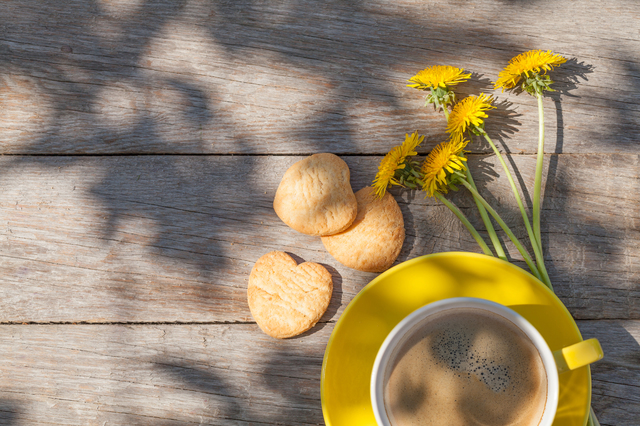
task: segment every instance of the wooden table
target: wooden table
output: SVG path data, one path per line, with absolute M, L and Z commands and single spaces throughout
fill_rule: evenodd
M 319 239 L 297 233 L 280 221 L 271 208 L 275 190 L 286 168 L 310 153 L 333 152 L 349 163 L 354 191 L 370 184 L 382 156 L 414 129 L 427 136 L 422 156 L 446 137 L 443 116 L 423 106 L 422 93 L 406 87 L 406 80 L 420 69 L 437 64 L 455 65 L 474 73 L 471 81 L 458 87 L 459 98 L 482 92 L 495 94 L 497 108 L 489 114 L 487 129 L 516 171 L 526 202 L 530 204 L 537 139 L 537 107 L 534 97 L 493 91 L 491 83 L 513 55 L 532 49 L 550 49 L 570 60 L 552 73 L 557 91 L 544 98 L 547 140 L 542 233 L 547 263 L 557 294 L 575 317 L 585 338 L 598 337 L 606 358 L 593 366 L 593 406 L 603 426 L 640 424 L 640 160 L 638 153 L 640 126 L 640 8 L 635 0 L 570 1 L 362 1 L 142 0 L 65 1 L 7 0 L 0 3 L 0 398 L 0 425 L 322 424 L 320 372 L 326 342 L 345 307 L 376 274 L 356 272 L 341 265 L 325 251 Z M 253 321 L 246 302 L 247 277 L 255 261 L 270 250 L 285 250 L 304 260 L 324 263 L 333 275 L 335 288 L 330 308 L 316 327 L 298 338 L 280 341 L 264 335 Z M 407 237 L 398 262 L 434 252 L 457 250 L 480 252 L 473 239 L 441 203 L 410 192 L 394 191 L 405 218 Z M 487 145 L 478 140 L 471 145 L 470 161 L 482 190 L 522 238 L 526 235 L 505 177 Z M 481 223 L 469 195 L 461 192 L 450 197 L 478 227 Z M 510 257 L 517 263 L 520 255 L 509 245 Z

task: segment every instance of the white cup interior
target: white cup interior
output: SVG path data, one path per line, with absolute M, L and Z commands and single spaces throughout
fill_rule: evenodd
M 392 426 L 387 415 L 383 399 L 385 382 L 388 378 L 388 367 L 395 354 L 395 349 L 400 348 L 416 329 L 429 321 L 429 317 L 436 314 L 450 309 L 469 308 L 480 309 L 494 313 L 513 323 L 527 336 L 537 349 L 542 361 L 547 377 L 547 399 L 544 412 L 538 426 L 551 426 L 553 422 L 557 408 L 559 389 L 557 368 L 551 351 L 540 333 L 524 318 L 514 311 L 502 305 L 483 299 L 462 297 L 442 300 L 423 306 L 404 318 L 388 335 L 378 352 L 372 372 L 371 381 L 371 400 L 376 420 L 380 426 Z

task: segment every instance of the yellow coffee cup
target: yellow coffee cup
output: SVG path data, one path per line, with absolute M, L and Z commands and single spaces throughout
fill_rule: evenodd
M 541 334 L 525 318 L 506 306 L 490 301 L 477 298 L 460 297 L 442 300 L 423 306 L 407 316 L 390 332 L 380 348 L 376 357 L 371 375 L 370 390 L 372 406 L 376 420 L 380 426 L 392 426 L 394 417 L 385 401 L 385 388 L 396 365 L 396 359 L 399 353 L 407 354 L 407 346 L 416 344 L 415 336 L 422 330 L 428 329 L 429 325 L 447 313 L 463 314 L 475 310 L 495 315 L 516 327 L 535 348 L 541 360 L 546 381 L 546 393 L 540 393 L 540 410 L 536 411 L 538 418 L 531 423 L 540 426 L 551 426 L 557 410 L 559 394 L 559 374 L 588 365 L 602 358 L 603 354 L 601 346 L 596 339 L 590 339 L 552 352 Z M 429 382 L 430 376 L 424 375 L 425 384 Z M 456 401 L 456 407 L 461 404 Z M 462 411 L 467 407 L 460 407 Z M 444 401 L 448 404 L 453 402 Z

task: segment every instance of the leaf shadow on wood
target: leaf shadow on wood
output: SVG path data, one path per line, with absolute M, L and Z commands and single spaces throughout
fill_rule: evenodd
M 310 13 L 307 2 L 297 0 L 281 6 L 268 7 L 255 0 L 244 0 L 236 2 L 213 2 L 205 7 L 211 19 L 204 23 L 205 32 L 234 64 L 269 65 L 299 72 L 303 78 L 317 75 L 321 77 L 326 96 L 312 108 L 299 129 L 292 130 L 310 153 L 343 145 L 348 153 L 359 153 L 363 147 L 358 146 L 353 134 L 359 115 L 351 103 L 373 101 L 385 107 L 375 113 L 394 116 L 393 126 L 404 129 L 398 136 L 417 125 L 406 121 L 397 88 L 405 84 L 395 75 L 405 73 L 380 64 L 409 57 L 416 63 L 431 64 L 432 51 L 421 46 L 426 42 L 433 42 L 446 25 L 423 18 L 406 16 L 402 13 L 377 13 L 364 2 L 329 1 Z M 105 86 L 122 84 L 125 91 L 146 92 L 145 101 L 163 101 L 153 96 L 153 89 L 167 86 L 178 93 L 175 115 L 183 115 L 188 125 L 183 133 L 199 135 L 203 126 L 227 129 L 235 127 L 233 120 L 223 113 L 214 88 L 206 88 L 186 73 L 168 78 L 152 73 L 142 61 L 155 39 L 162 38 L 162 31 L 179 19 L 188 2 L 159 2 L 144 0 L 131 13 L 111 22 L 114 26 L 111 39 L 100 34 L 92 23 L 77 21 L 76 14 L 52 14 L 47 38 L 56 49 L 32 50 L 0 57 L 0 70 L 15 67 L 25 75 L 41 78 L 40 88 L 52 101 L 54 113 L 49 125 L 51 132 L 24 149 L 28 155 L 113 152 L 113 146 L 120 154 L 181 153 L 182 147 L 162 137 L 163 117 L 139 111 L 128 129 L 122 131 L 111 127 L 100 108 L 101 92 Z M 224 243 L 217 230 L 208 224 L 208 239 L 184 241 L 175 224 L 181 219 L 166 212 L 178 209 L 182 190 L 169 188 L 164 196 L 173 200 L 147 216 L 156 224 L 156 238 L 150 241 L 150 250 L 174 254 L 210 279 L 212 271 L 226 266 Z M 131 185 L 115 168 L 107 167 L 102 181 L 96 184 L 92 192 L 107 213 L 103 237 L 112 239 L 123 222 L 149 208 L 151 182 L 145 187 Z M 553 72 L 558 93 L 568 96 L 593 70 L 592 66 L 573 58 Z M 496 119 L 487 121 L 487 129 L 492 136 L 505 139 L 513 136 L 518 128 L 518 116 L 508 103 L 491 112 Z M 503 32 L 484 28 L 483 35 L 488 42 L 501 38 L 500 54 L 506 61 L 521 49 L 521 43 L 505 40 Z M 191 175 L 182 171 L 170 160 L 165 165 L 167 175 L 191 192 L 202 192 Z M 474 73 L 467 85 L 460 85 L 461 94 L 487 90 L 491 82 L 478 70 L 469 70 Z M 443 58 L 454 58 L 472 51 L 478 46 L 445 42 Z M 227 136 L 237 142 L 238 150 L 251 155 L 253 149 L 250 136 L 230 132 Z M 82 8 L 84 15 L 104 17 L 104 5 L 91 1 L 75 5 Z M 396 35 L 403 42 L 390 45 L 379 42 L 399 28 L 405 32 Z M 76 113 L 92 117 L 86 121 L 88 129 L 74 129 Z M 121 206 L 115 187 L 131 194 L 130 203 Z M 331 24 L 346 14 L 353 18 L 342 30 Z M 215 185 L 228 186 L 233 179 L 248 183 L 246 174 L 222 180 Z M 639 73 L 631 60 L 624 64 L 631 77 Z M 42 10 L 41 2 L 26 1 L 27 9 Z M 194 220 L 188 232 L 195 233 L 204 222 Z M 201 138 L 195 148 L 205 153 L 207 141 Z M 88 130 L 89 137 L 72 136 L 76 130 Z M 616 132 L 610 143 L 624 143 Z M 202 193 L 202 198 L 214 197 L 211 189 Z M 621 108 L 619 123 L 628 123 Z M 195 205 L 193 216 L 201 215 L 200 206 Z M 32 156 L 20 161 L 38 162 Z M 613 128 L 630 129 L 626 126 L 612 124 Z M 248 197 L 258 194 L 249 187 Z M 157 180 L 164 178 L 164 173 L 157 172 Z M 190 251 L 197 259 L 186 259 Z M 525 198 L 530 205 L 530 196 L 525 190 Z M 249 209 L 247 215 L 258 214 Z M 61 142 L 68 138 L 68 146 Z M 248 165 L 249 173 L 255 165 Z
M 561 298 L 575 319 L 634 318 L 632 291 L 637 282 L 636 274 L 629 264 L 621 265 L 611 264 L 610 259 L 614 256 L 628 257 L 628 237 L 625 233 L 626 224 L 622 225 L 588 218 L 582 210 L 581 203 L 576 198 L 585 196 L 579 193 L 573 196 L 567 196 L 570 188 L 574 188 L 580 184 L 567 164 L 556 160 L 549 163 L 549 175 L 545 190 L 545 204 L 549 208 L 542 210 L 542 241 L 545 254 L 545 263 L 556 293 Z M 572 262 L 556 263 L 549 251 L 549 240 L 547 235 L 552 232 L 556 235 L 557 246 L 552 249 L 557 253 L 564 252 Z M 546 210 L 554 212 L 553 217 L 546 214 Z M 611 285 L 611 276 L 617 285 Z M 589 304 L 585 304 L 585 297 L 589 298 Z M 577 207 L 578 211 L 572 212 Z
M 353 137 L 355 115 L 350 100 L 374 100 L 384 105 L 388 113 L 398 117 L 402 124 L 404 110 L 397 98 L 395 76 L 380 73 L 381 58 L 417 55 L 417 59 L 429 57 L 416 47 L 442 28 L 439 24 L 425 20 L 408 20 L 400 14 L 376 14 L 363 3 L 333 1 L 322 5 L 312 14 L 304 1 L 295 1 L 276 13 L 253 0 L 243 0 L 239 2 L 213 2 L 208 6 L 211 19 L 205 27 L 209 35 L 234 62 L 252 64 L 265 60 L 259 52 L 269 51 L 275 55 L 272 63 L 323 77 L 327 83 L 327 95 L 318 108 L 313 109 L 302 129 L 295 131 L 310 153 L 331 149 L 333 141 L 354 153 L 360 152 Z M 159 3 L 146 0 L 132 14 L 115 23 L 117 31 L 112 39 L 105 39 L 86 23 L 77 23 L 88 43 L 89 53 L 108 56 L 122 48 L 125 52 L 113 62 L 86 62 L 72 52 L 36 53 L 22 61 L 15 61 L 27 75 L 48 75 L 52 81 L 41 86 L 54 101 L 56 113 L 51 124 L 59 133 L 39 139 L 26 150 L 28 154 L 60 152 L 59 140 L 70 135 L 62 129 L 67 122 L 65 118 L 72 110 L 95 112 L 99 102 L 101 86 L 105 84 L 124 84 L 133 89 L 149 93 L 148 98 L 153 99 L 152 90 L 161 87 L 170 87 L 180 93 L 177 114 L 182 114 L 189 125 L 186 134 L 198 134 L 204 125 L 225 128 L 235 125 L 220 110 L 215 96 L 209 96 L 204 88 L 186 74 L 165 79 L 156 75 L 147 83 L 148 73 L 140 63 L 153 41 L 171 23 L 179 18 L 187 2 Z M 203 190 L 193 177 L 168 160 L 152 172 L 147 187 L 132 183 L 118 167 L 109 166 L 103 173 L 104 178 L 91 191 L 108 214 L 102 232 L 105 239 L 112 239 L 124 220 L 146 211 L 147 217 L 156 224 L 157 236 L 150 243 L 150 249 L 188 261 L 209 278 L 212 270 L 225 266 L 224 249 L 217 232 L 209 226 L 209 239 L 184 241 L 175 223 L 181 220 L 179 213 L 182 188 L 158 188 L 167 201 L 162 205 L 154 205 L 152 185 L 172 180 L 191 193 L 201 192 L 202 198 L 213 197 L 213 189 Z M 120 154 L 179 153 L 181 147 L 162 138 L 162 117 L 154 116 L 141 109 L 126 132 L 115 130 L 106 123 L 103 115 L 95 114 L 88 127 L 93 137 L 76 141 L 86 152 L 93 153 L 108 150 L 111 144 L 117 144 Z M 517 117 L 508 104 L 498 104 L 495 132 L 507 138 L 517 131 Z M 396 28 L 405 28 L 409 34 L 421 34 L 422 39 L 390 47 L 375 41 Z M 490 80 L 473 69 L 472 78 L 460 93 L 482 91 L 490 88 Z M 327 17 L 338 17 L 346 12 L 358 18 L 346 30 L 335 31 Z M 233 179 L 247 183 L 253 165 L 248 165 L 244 173 L 216 182 L 216 186 L 229 186 Z M 252 153 L 250 138 L 232 134 L 239 151 Z M 52 36 L 56 42 L 72 45 L 74 39 L 62 30 Z M 71 67 L 53 67 L 45 72 L 38 63 L 66 61 Z M 452 55 L 465 53 L 474 47 L 452 43 Z M 100 12 L 102 6 L 95 2 L 87 2 L 83 7 Z M 189 233 L 196 234 L 203 221 L 194 220 Z M 55 17 L 62 28 L 70 27 L 68 18 Z M 346 68 L 357 69 L 357 74 L 343 76 L 339 71 Z M 191 212 L 195 217 L 206 210 L 195 204 Z M 90 86 L 84 83 L 87 78 L 102 83 Z M 131 196 L 125 203 L 118 199 L 126 192 Z M 257 193 L 248 184 L 248 198 Z M 74 72 L 86 71 L 88 76 L 81 78 Z M 364 46 L 374 46 L 367 54 L 363 55 Z M 199 140 L 200 150 L 205 151 L 205 140 Z M 200 244 L 210 244 L 203 253 Z M 186 259 L 189 252 L 197 259 Z M 246 215 L 255 215 L 251 209 Z
M 555 91 L 544 93 L 554 102 L 556 123 L 555 130 L 556 147 L 545 146 L 545 152 L 552 152 L 547 161 L 547 170 L 544 178 L 541 218 L 541 233 L 545 264 L 557 293 L 575 318 L 608 318 L 612 316 L 606 301 L 618 301 L 623 304 L 629 301 L 630 288 L 613 288 L 607 285 L 607 258 L 612 255 L 623 255 L 624 248 L 620 242 L 624 240 L 624 235 L 606 224 L 591 220 L 585 223 L 575 223 L 574 215 L 571 211 L 571 201 L 567 194 L 572 192 L 574 173 L 566 168 L 560 161 L 564 146 L 565 126 L 563 97 L 576 97 L 571 92 L 577 89 L 580 83 L 588 81 L 588 76 L 595 68 L 591 65 L 570 57 L 567 62 L 554 71 L 554 86 Z M 556 232 L 560 225 L 565 231 L 562 235 L 564 247 L 581 254 L 582 259 L 589 258 L 588 270 L 576 272 L 555 261 L 548 249 L 550 243 L 549 235 Z M 585 284 L 590 287 L 590 310 L 582 310 Z M 619 271 L 618 274 L 630 275 L 630 271 Z M 546 211 L 553 211 L 553 218 L 547 215 Z M 634 314 L 627 310 L 626 317 Z M 607 289 L 605 294 L 597 289 Z M 634 282 L 633 278 L 629 277 L 628 282 Z
M 270 421 L 276 424 L 292 424 L 310 425 L 323 423 L 323 418 L 320 397 L 320 379 L 322 364 L 322 357 L 312 358 L 283 349 L 274 352 L 266 361 L 263 368 L 264 382 L 271 393 L 286 402 L 282 406 L 276 418 Z M 312 370 L 317 373 L 311 375 L 303 372 Z M 316 380 L 311 380 L 307 377 L 316 377 Z
M 322 414 L 319 395 L 320 373 L 322 362 L 322 356 L 312 356 L 298 347 L 294 348 L 292 340 L 283 341 L 272 339 L 269 344 L 271 348 L 270 353 L 266 358 L 256 358 L 255 363 L 250 371 L 235 372 L 227 367 L 219 369 L 214 365 L 208 366 L 174 358 L 170 356 L 152 360 L 157 371 L 171 379 L 171 384 L 181 391 L 199 394 L 209 401 L 205 410 L 197 409 L 209 418 L 224 421 L 245 423 L 288 424 L 318 424 L 322 422 Z M 231 378 L 240 373 L 239 380 L 235 381 Z M 255 396 L 264 393 L 262 398 Z
M 216 372 L 215 366 L 209 367 L 176 360 L 170 359 L 158 359 L 153 361 L 155 367 L 162 375 L 167 376 L 180 384 L 180 389 L 191 392 L 204 394 L 210 402 L 206 405 L 210 407 L 210 418 L 218 420 L 226 420 L 230 422 L 245 421 L 250 421 L 252 413 L 248 411 L 244 405 L 246 394 Z
M 423 67 L 435 65 L 425 46 L 448 30 L 448 26 L 432 20 L 423 20 L 398 14 L 376 13 L 364 2 L 329 1 L 317 6 L 315 13 L 309 14 L 307 2 L 300 0 L 292 1 L 285 13 L 262 10 L 256 0 L 242 0 L 238 2 L 219 2 L 211 4 L 210 16 L 214 17 L 208 27 L 209 34 L 232 60 L 246 56 L 257 62 L 262 52 L 267 51 L 292 69 L 300 70 L 301 78 L 322 78 L 325 87 L 322 99 L 316 99 L 313 112 L 291 132 L 306 147 L 306 152 L 339 151 L 346 154 L 367 152 L 366 144 L 355 137 L 356 126 L 367 120 L 369 126 L 376 126 L 375 119 L 370 119 L 372 112 L 368 110 L 363 118 L 357 115 L 361 104 L 378 104 L 376 113 L 393 122 L 393 128 L 399 128 L 396 140 L 401 140 L 403 134 L 420 127 L 430 136 L 423 149 L 433 141 L 446 140 L 444 119 L 439 112 L 430 113 L 426 121 L 416 122 L 408 118 L 398 89 L 406 90 L 406 77 L 399 81 L 387 64 L 391 58 L 400 62 L 400 58 L 412 58 L 413 62 L 424 61 Z M 472 70 L 471 80 L 455 87 L 463 95 L 491 89 L 491 81 L 481 73 Z M 474 46 L 451 42 L 447 58 L 474 52 Z M 379 41 L 392 34 L 403 39 L 390 48 Z M 337 31 L 330 23 L 334 18 L 349 26 Z M 497 33 L 485 29 L 484 38 L 498 38 Z M 354 18 L 354 22 L 343 22 L 345 13 Z M 430 126 L 431 122 L 439 123 L 438 127 Z M 401 34 L 393 28 L 403 28 Z
M 251 55 L 264 50 L 275 53 L 275 64 L 312 74 L 316 72 L 328 81 L 327 98 L 306 118 L 305 129 L 296 131 L 309 153 L 344 145 L 350 153 L 357 153 L 362 147 L 355 146 L 353 131 L 356 115 L 347 104 L 354 99 L 373 99 L 387 107 L 378 113 L 394 115 L 401 134 L 416 126 L 404 120 L 392 77 L 379 75 L 381 58 L 400 58 L 416 52 L 417 43 L 387 47 L 377 44 L 381 50 L 363 55 L 362 50 L 391 29 L 403 28 L 410 36 L 436 33 L 443 27 L 431 22 L 411 22 L 401 15 L 385 17 L 371 14 L 362 3 L 332 2 L 319 6 L 317 17 L 310 16 L 307 2 L 293 2 L 290 10 L 276 14 L 284 20 L 276 23 L 264 19 L 263 3 L 245 0 L 238 2 L 212 3 L 212 11 L 217 18 L 207 27 L 211 37 L 241 64 L 256 61 Z M 190 125 L 185 133 L 198 132 L 203 125 L 214 123 L 221 128 L 234 127 L 233 122 L 226 120 L 219 107 L 196 82 L 186 76 L 144 83 L 148 77 L 140 67 L 140 60 L 154 37 L 179 14 L 184 3 L 143 1 L 137 13 L 144 20 L 122 19 L 120 33 L 113 41 L 104 40 L 81 22 L 55 22 L 61 28 L 76 28 L 76 33 L 60 34 L 52 24 L 54 42 L 69 47 L 78 33 L 90 40 L 90 53 L 115 58 L 113 64 L 96 61 L 81 62 L 70 48 L 52 54 L 35 53 L 22 59 L 0 57 L 0 66 L 17 65 L 26 75 L 47 76 L 42 88 L 53 100 L 52 134 L 36 141 L 24 151 L 29 156 L 15 161 L 47 166 L 37 155 L 69 153 L 61 142 L 67 138 L 75 154 L 112 152 L 111 146 L 118 146 L 119 154 L 180 153 L 182 148 L 165 140 L 160 133 L 161 118 L 139 112 L 126 132 L 115 130 L 95 111 L 100 95 L 100 85 L 126 83 L 129 88 L 149 92 L 156 86 L 168 86 L 182 93 L 179 111 Z M 155 230 L 148 243 L 149 249 L 169 261 L 191 266 L 208 280 L 226 266 L 223 228 L 233 229 L 234 213 L 218 205 L 214 188 L 203 188 L 202 183 L 207 174 L 185 169 L 173 158 L 156 159 L 141 182 L 117 163 L 124 160 L 117 158 L 101 171 L 103 177 L 90 190 L 107 215 L 102 230 L 104 240 L 117 238 L 122 224 L 131 218 L 143 216 L 154 222 Z M 237 162 L 245 167 L 244 174 L 232 174 L 214 183 L 217 188 L 229 188 L 234 181 L 247 184 L 256 164 Z M 276 392 L 283 392 L 293 404 L 305 402 L 282 376 L 275 376 L 270 382 Z M 95 117 L 88 120 L 89 138 L 74 137 L 73 111 Z M 332 19 L 348 13 L 362 21 L 343 33 L 333 33 Z M 199 372 L 181 374 L 205 387 L 228 386 L 214 375 L 199 379 Z M 242 153 L 252 154 L 251 139 L 229 133 Z M 281 364 L 293 367 L 282 353 L 270 361 L 269 371 L 275 374 Z M 505 139 L 518 130 L 515 121 L 511 127 L 489 129 Z M 340 70 L 348 67 L 356 68 L 361 74 L 358 78 L 340 76 Z M 199 297 L 207 298 L 207 283 L 192 286 Z M 452 56 L 472 50 L 474 46 L 460 46 L 450 52 Z M 229 416 L 242 410 L 236 402 L 229 402 Z M 259 192 L 247 185 L 246 199 L 254 199 Z M 261 212 L 248 208 L 246 219 L 257 215 Z M 423 50 L 416 55 L 425 60 L 431 52 Z M 100 9 L 98 2 L 86 2 L 88 8 Z M 283 408 L 283 419 L 287 420 L 291 407 Z M 200 139 L 199 151 L 205 152 L 205 141 Z M 416 229 L 415 219 L 411 216 L 409 226 Z M 438 236 L 438 230 L 428 227 L 428 232 Z M 40 5 L 34 1 L 30 6 L 36 10 Z M 577 235 L 576 244 L 585 243 Z M 449 247 L 457 241 L 445 240 Z M 556 164 L 548 183 L 558 169 Z M 242 32 L 236 31 L 237 26 L 245 27 Z M 318 409 L 314 416 L 322 420 Z M 174 182 L 166 187 L 160 182 Z M 500 118 L 500 109 L 493 113 Z M 467 194 L 466 204 L 472 203 Z M 426 32 L 421 23 L 429 26 Z M 127 293 L 126 298 L 137 296 Z
M 125 87 L 121 94 L 126 101 L 128 93 L 144 93 L 145 103 L 153 99 L 156 91 L 167 89 L 174 96 L 162 105 L 172 109 L 177 122 L 185 126 L 185 136 L 196 140 L 203 152 L 207 143 L 202 137 L 202 127 L 206 125 L 228 128 L 233 126 L 219 110 L 219 102 L 205 92 L 205 88 L 187 74 L 174 74 L 169 78 L 155 75 L 151 78 L 140 62 L 155 37 L 178 16 L 186 1 L 164 3 L 145 0 L 133 12 L 118 21 L 114 39 L 108 40 L 84 22 L 70 24 L 74 14 L 54 17 L 62 29 L 51 38 L 67 46 L 74 44 L 65 30 L 76 28 L 83 33 L 83 48 L 98 56 L 113 57 L 110 62 L 93 62 L 74 56 L 72 48 L 50 53 L 37 51 L 19 61 L 0 58 L 0 71 L 16 66 L 25 75 L 46 75 L 39 88 L 51 98 L 54 112 L 45 136 L 24 147 L 25 156 L 15 157 L 9 167 L 27 164 L 37 167 L 69 166 L 94 161 L 90 158 L 79 156 L 59 157 L 59 161 L 52 161 L 48 154 L 109 152 L 111 145 L 120 154 L 133 155 L 102 157 L 93 173 L 99 178 L 87 191 L 95 200 L 96 210 L 103 209 L 99 224 L 103 244 L 118 261 L 111 270 L 129 276 L 124 286 L 116 285 L 112 288 L 124 305 L 117 309 L 118 320 L 135 315 L 135 301 L 138 296 L 136 262 L 126 260 L 132 247 L 141 248 L 154 257 L 159 274 L 185 276 L 180 270 L 188 269 L 194 280 L 186 280 L 180 292 L 187 290 L 203 299 L 216 300 L 210 281 L 228 266 L 227 250 L 230 232 L 243 230 L 244 226 L 237 218 L 237 212 L 223 207 L 228 197 L 220 197 L 218 193 L 242 189 L 243 195 L 255 201 L 263 197 L 262 190 L 249 182 L 255 162 L 253 157 L 230 158 L 228 162 L 239 167 L 227 167 L 227 174 L 214 172 L 214 163 L 205 159 L 161 155 L 181 153 L 182 147 L 165 139 L 167 115 L 153 114 L 147 108 L 124 105 L 123 113 L 132 119 L 127 129 L 111 127 L 100 100 L 104 86 Z M 250 142 L 241 135 L 234 135 L 239 151 L 251 152 Z M 75 115 L 84 114 L 77 135 L 67 127 Z M 243 214 L 246 220 L 264 211 L 250 202 Z M 86 1 L 81 7 L 100 15 L 100 4 Z M 112 56 L 120 49 L 125 49 L 121 55 Z M 45 69 L 41 63 L 55 64 Z M 135 154 L 161 154 L 148 157 Z M 64 66 L 55 65 L 62 60 Z M 164 290 L 173 291 L 169 285 Z
M 17 425 L 21 423 L 20 418 L 19 410 L 24 401 L 13 400 L 11 399 L 2 398 L 0 401 L 0 425 L 5 426 L 12 426 Z
M 176 89 L 182 95 L 181 104 L 184 108 L 181 112 L 187 120 L 191 122 L 193 126 L 193 130 L 202 130 L 202 127 L 216 118 L 211 107 L 211 102 L 208 98 L 205 89 L 198 84 L 185 78 L 180 79 L 174 78 L 166 80 L 166 84 Z
M 591 365 L 592 382 L 593 386 L 592 395 L 592 406 L 602 426 L 634 426 L 638 423 L 632 419 L 640 418 L 640 406 L 637 402 L 638 386 L 640 382 L 640 344 L 626 328 L 620 322 L 610 321 L 577 321 L 584 339 L 597 338 L 601 344 L 604 355 L 603 359 Z M 630 419 L 625 422 L 620 419 Z M 626 411 L 626 415 L 619 414 Z

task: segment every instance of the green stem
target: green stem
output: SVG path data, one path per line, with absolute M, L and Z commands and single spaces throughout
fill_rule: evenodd
M 448 207 L 458 218 L 462 222 L 473 237 L 480 246 L 484 253 L 489 256 L 493 256 L 491 251 L 480 235 L 477 231 L 473 226 L 457 207 L 451 203 L 440 193 L 436 193 L 435 197 Z
M 508 261 L 504 250 L 498 238 L 492 223 L 487 213 L 482 204 L 475 200 L 478 209 L 484 224 L 498 257 L 503 260 Z M 477 191 L 477 188 L 472 177 L 469 166 L 466 171 L 468 181 L 472 184 Z M 448 124 L 449 118 L 449 113 L 445 104 L 443 110 L 447 122 Z
M 544 162 L 544 141 L 545 137 L 544 132 L 544 117 L 542 95 L 539 91 L 536 95 L 538 101 L 539 123 L 539 136 L 536 167 L 534 186 L 533 211 L 533 229 L 536 240 L 541 252 L 542 252 L 541 232 L 540 227 L 541 195 L 541 188 L 542 174 Z
M 600 426 L 600 424 L 594 412 L 592 407 L 591 406 L 587 425 L 590 426 Z
M 458 172 L 457 175 L 461 177 L 460 182 L 471 192 L 475 199 L 481 202 L 486 209 L 493 217 L 514 244 L 522 256 L 536 278 L 541 279 L 540 273 L 530 256 L 522 245 L 510 229 L 497 213 L 475 189 L 464 179 L 464 175 Z
M 552 288 L 544 262 L 540 248 L 534 234 L 527 214 L 513 178 L 502 156 L 493 142 L 486 132 L 482 129 L 479 129 L 481 133 L 489 143 L 500 162 L 506 174 L 511 186 L 522 216 L 535 255 L 537 266 L 543 281 L 548 287 Z
M 497 236 L 496 232 L 484 206 L 474 197 L 474 200 L 481 216 L 484 224 L 498 257 L 503 260 L 508 261 L 504 250 Z M 467 181 L 471 184 L 473 188 L 477 191 L 477 188 L 470 172 L 470 169 L 467 165 L 466 172 Z

